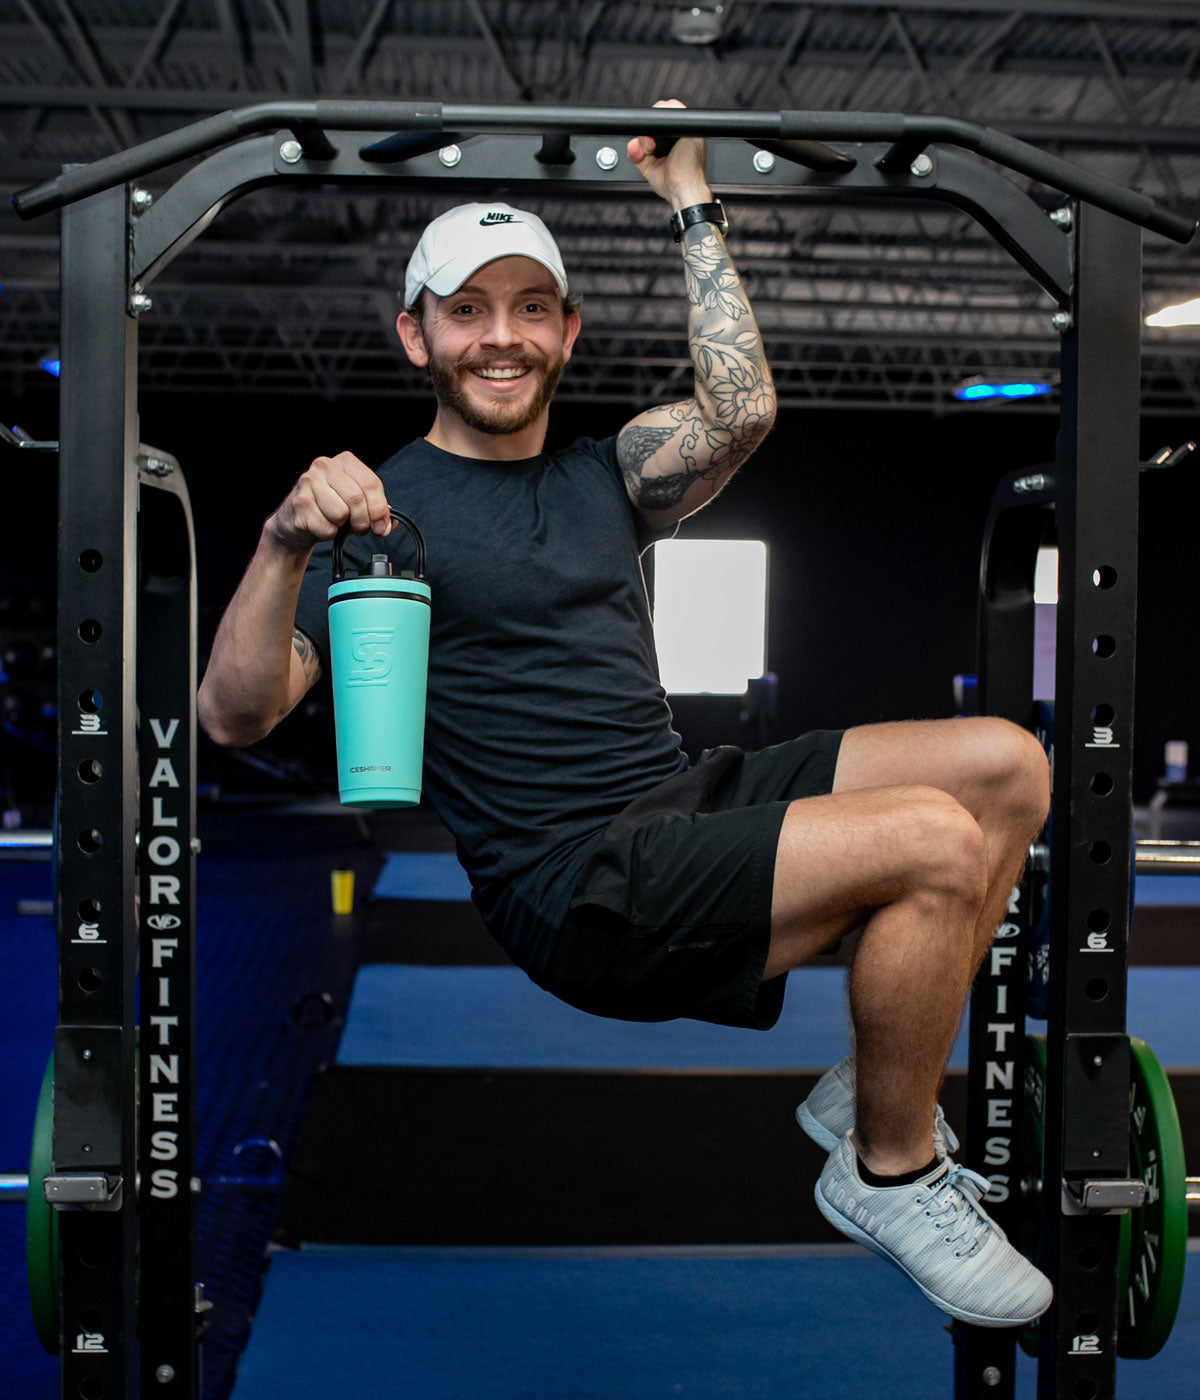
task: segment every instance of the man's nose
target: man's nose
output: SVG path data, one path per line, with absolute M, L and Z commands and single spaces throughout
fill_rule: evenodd
M 497 310 L 488 318 L 482 337 L 482 342 L 487 345 L 505 347 L 517 344 L 520 340 L 520 334 L 515 317 L 508 310 Z

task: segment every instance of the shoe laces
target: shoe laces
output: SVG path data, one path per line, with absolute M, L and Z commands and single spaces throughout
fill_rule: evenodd
M 946 1243 L 959 1245 L 955 1252 L 957 1258 L 969 1257 L 978 1251 L 991 1230 L 993 1224 L 979 1203 L 991 1184 L 988 1179 L 963 1166 L 951 1162 L 948 1171 L 931 1184 L 923 1195 L 918 1197 L 918 1204 L 926 1206 L 926 1216 L 939 1219 L 935 1228 L 949 1231 L 944 1237 Z

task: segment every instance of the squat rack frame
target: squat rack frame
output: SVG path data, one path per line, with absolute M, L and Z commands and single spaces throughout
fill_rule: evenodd
M 636 135 L 710 137 L 709 180 L 723 193 L 811 199 L 930 199 L 966 209 L 1051 295 L 1062 335 L 1062 405 L 1055 490 L 1060 556 L 1056 809 L 1071 817 L 1056 824 L 1046 1180 L 1064 1188 L 1042 1192 L 1044 1263 L 1056 1283 L 1056 1303 L 1041 1328 L 1038 1395 L 1110 1400 L 1115 1392 L 1117 1216 L 1072 1205 L 1083 1182 L 1117 1181 L 1127 1174 L 1128 1046 L 1125 1029 L 1134 647 L 1136 616 L 1141 227 L 1187 242 L 1196 224 L 1144 197 L 994 130 L 952 119 L 877 113 L 486 106 L 333 100 L 260 104 L 224 113 L 46 181 L 13 197 L 22 218 L 62 209 L 57 886 L 60 1012 L 55 1044 L 54 1175 L 62 1201 L 89 1205 L 60 1211 L 62 1397 L 199 1397 L 198 1298 L 193 1284 L 194 1192 L 184 1188 L 165 1201 L 153 1194 L 155 1152 L 169 1146 L 177 1183 L 192 1179 L 195 1060 L 190 941 L 182 940 L 171 996 L 182 1001 L 179 1022 L 163 1028 L 150 972 L 164 961 L 163 918 L 190 918 L 191 823 L 154 847 L 156 806 L 142 804 L 140 911 L 134 769 L 138 749 L 132 659 L 147 653 L 147 608 L 137 604 L 138 513 L 137 321 L 151 279 L 235 197 L 265 185 L 356 185 L 537 194 L 646 188 L 609 143 Z M 989 1207 L 1012 1236 L 1020 1220 L 1021 989 L 1008 957 L 987 964 L 975 994 L 966 1161 L 994 1179 Z M 1026 723 L 1031 697 L 1020 632 L 1032 592 L 1032 557 L 995 583 L 982 632 L 984 710 Z M 956 1326 L 956 1393 L 960 1400 L 1013 1396 L 1014 1335 Z M 194 799 L 194 638 L 189 656 L 156 654 L 153 665 L 174 683 L 153 732 L 160 751 L 175 717 L 182 737 L 167 766 L 182 795 Z M 1070 933 L 1096 908 L 1112 911 L 1104 993 L 1097 997 L 1092 962 L 1072 953 Z M 1054 222 L 995 163 L 1070 195 L 1069 214 Z M 203 158 L 148 204 L 129 182 L 195 155 Z M 141 1143 L 136 1139 L 134 971 L 142 966 Z M 79 946 L 80 910 L 101 905 L 104 948 Z M 180 834 L 181 885 L 149 884 Z M 182 1111 L 183 1124 L 155 1143 L 156 1114 Z M 149 799 L 175 789 L 154 781 L 158 751 L 141 778 Z M 1111 741 L 1096 751 L 1093 729 L 1111 709 Z M 1112 785 L 1102 797 L 1094 780 L 1101 764 Z M 750 144 L 777 157 L 754 166 Z M 1103 657 L 1092 646 L 1097 636 L 1114 643 Z

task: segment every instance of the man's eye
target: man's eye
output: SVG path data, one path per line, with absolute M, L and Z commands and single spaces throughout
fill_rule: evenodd
M 477 308 L 472 304 L 468 303 L 463 303 L 453 308 L 452 314 L 456 315 L 469 314 L 474 313 Z
M 529 313 L 541 314 L 546 312 L 548 308 L 545 303 L 531 302 L 526 305 L 526 312 Z

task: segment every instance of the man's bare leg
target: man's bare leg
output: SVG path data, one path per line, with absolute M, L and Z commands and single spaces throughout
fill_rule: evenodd
M 850 730 L 844 738 L 834 782 L 834 792 L 921 780 L 949 794 L 973 817 L 983 834 L 987 853 L 987 883 L 981 911 L 973 932 L 969 973 L 955 1025 L 975 974 L 1007 910 L 1011 890 L 1020 879 L 1030 844 L 1044 822 L 1049 802 L 1049 767 L 1040 745 L 1030 733 L 1002 720 L 984 719 L 888 724 Z M 875 1165 L 877 1140 L 890 1141 L 907 1071 L 888 1050 L 888 1022 L 876 1033 L 879 986 L 875 957 L 863 966 L 857 956 L 850 977 L 851 1012 L 856 1035 L 856 1144 L 868 1168 L 886 1173 L 906 1169 Z M 931 1026 L 920 1077 L 921 1084 L 941 1043 Z M 953 1028 L 936 1072 L 935 1102 L 953 1039 Z
M 778 849 L 767 977 L 799 965 L 852 927 L 865 925 L 850 976 L 851 1015 L 856 1037 L 856 1146 L 869 1171 L 894 1176 L 928 1164 L 934 1105 L 971 979 L 1001 917 L 1032 838 L 1044 817 L 1048 793 L 1045 759 L 1032 737 L 1002 721 L 986 719 L 876 726 L 846 734 L 831 796 L 792 803 L 786 815 Z

